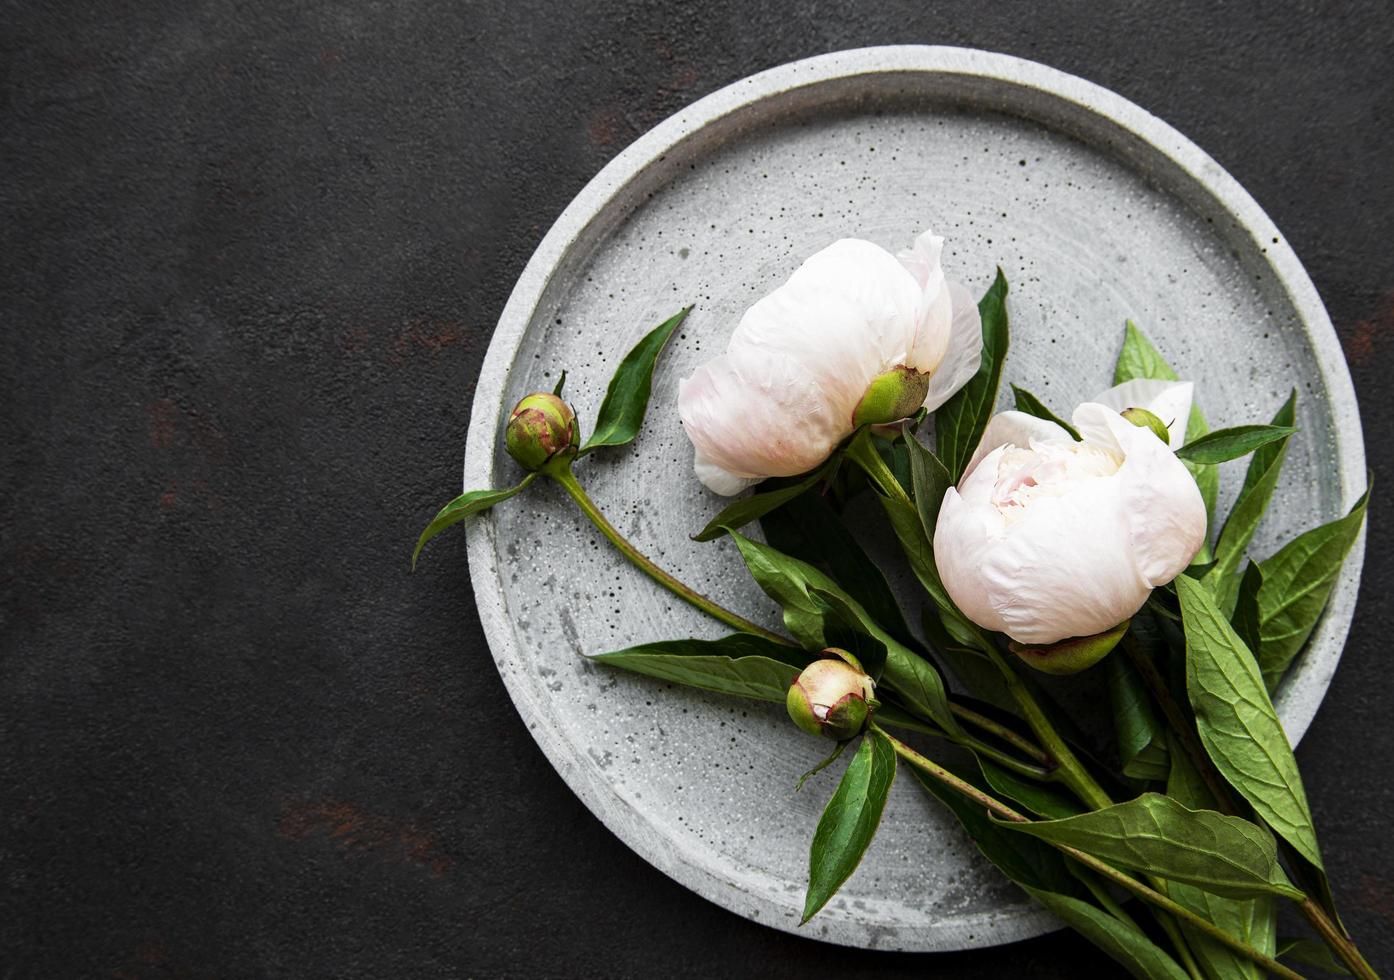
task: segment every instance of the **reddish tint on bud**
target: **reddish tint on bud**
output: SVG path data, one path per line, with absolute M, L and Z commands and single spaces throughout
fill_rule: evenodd
M 831 656 L 815 661 L 803 670 L 791 685 L 786 698 L 786 706 L 792 720 L 804 731 L 842 741 L 853 737 L 863 730 L 875 704 L 873 697 L 874 684 L 871 678 L 857 667 L 840 658 L 842 652 L 831 649 L 823 651 Z
M 533 393 L 520 400 L 511 413 L 505 432 L 506 447 L 512 457 L 528 470 L 537 470 L 554 457 L 566 453 L 574 454 L 579 442 L 579 431 L 574 412 L 560 397 L 550 393 Z

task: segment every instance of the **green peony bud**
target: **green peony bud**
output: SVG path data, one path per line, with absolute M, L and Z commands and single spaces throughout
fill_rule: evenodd
M 512 411 L 505 432 L 506 447 L 512 457 L 528 470 L 537 470 L 553 458 L 563 454 L 574 455 L 579 443 L 579 429 L 574 412 L 561 398 L 549 393 L 533 393 L 520 400 Z
M 904 365 L 899 365 L 873 379 L 854 411 L 853 424 L 857 426 L 868 424 L 886 424 L 910 417 L 922 407 L 930 384 L 931 373 L 918 371 Z
M 1090 636 L 1070 638 L 1051 645 L 1031 645 L 1010 641 L 1008 646 L 1021 660 L 1037 670 L 1054 675 L 1066 675 L 1076 673 L 1091 667 L 1109 653 L 1121 640 L 1129 628 L 1130 620 L 1126 620 L 1111 630 Z
M 1131 407 L 1120 413 L 1124 419 L 1136 426 L 1150 429 L 1164 444 L 1170 445 L 1170 434 L 1167 427 L 1157 415 L 1143 408 Z
M 863 730 L 875 704 L 873 697 L 874 683 L 869 675 L 841 657 L 847 656 L 843 652 L 830 648 L 823 653 L 832 655 L 815 661 L 803 670 L 791 685 L 786 698 L 788 713 L 797 726 L 810 734 L 821 735 L 840 741 L 852 738 Z

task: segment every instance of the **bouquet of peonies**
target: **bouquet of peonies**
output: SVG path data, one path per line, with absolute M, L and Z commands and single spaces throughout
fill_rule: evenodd
M 787 637 L 762 628 L 688 587 L 641 554 L 607 521 L 572 473 L 575 462 L 594 450 L 633 441 L 644 419 L 655 362 L 687 309 L 654 329 L 619 364 L 588 439 L 561 392 L 528 394 L 508 416 L 506 448 L 528 472 L 515 487 L 469 491 L 444 507 L 421 535 L 412 561 L 433 535 L 520 492 L 540 475 L 558 482 L 616 548 L 656 582 L 736 631 L 720 640 L 674 639 L 594 656 L 601 663 L 737 697 L 784 703 L 797 727 L 835 743 L 828 758 L 799 783 L 856 746 L 813 835 L 803 921 L 815 916 L 853 872 L 873 837 L 899 765 L 950 809 L 989 860 L 1018 885 L 1139 978 L 1300 976 L 1281 960 L 1375 977 L 1338 918 L 1299 771 L 1269 696 L 1312 632 L 1363 520 L 1368 492 L 1345 517 L 1303 533 L 1264 561 L 1248 560 L 1247 549 L 1276 487 L 1295 416 L 1295 393 L 1267 423 L 1210 430 L 1192 395 L 1138 328 L 1128 323 L 1112 386 L 1063 418 L 1014 385 L 1015 410 L 993 414 L 1008 346 L 1007 285 L 1002 272 L 978 304 L 940 268 L 941 239 L 926 232 L 897 256 L 863 240 L 841 240 L 816 254 L 741 317 L 726 351 L 681 383 L 677 408 L 694 448 L 696 478 L 721 496 L 761 487 L 723 508 L 694 540 L 731 539 L 757 586 L 782 608 Z M 850 499 L 869 493 L 879 504 L 924 595 L 920 632 L 911 629 L 883 574 L 839 517 Z M 1104 672 L 1116 748 L 1107 760 L 1032 676 L 1036 671 L 1069 676 L 1088 669 Z M 1247 475 L 1229 516 L 1216 522 L 1217 463 L 1248 456 Z M 1278 900 L 1294 902 L 1320 938 L 1278 939 Z M 954 744 L 970 765 L 930 758 L 933 740 Z M 932 419 L 934 450 L 921 440 Z

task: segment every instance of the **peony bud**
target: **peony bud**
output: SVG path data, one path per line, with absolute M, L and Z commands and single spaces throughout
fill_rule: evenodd
M 924 403 L 931 379 L 931 372 L 922 372 L 904 365 L 897 366 L 873 378 L 858 404 L 853 416 L 853 423 L 858 426 L 868 424 L 875 425 L 895 422 L 913 415 Z
M 815 661 L 803 670 L 791 685 L 786 698 L 786 705 L 791 718 L 802 729 L 810 734 L 821 735 L 840 741 L 852 738 L 863 730 L 875 704 L 873 697 L 874 683 L 845 652 L 830 648 L 823 653 L 831 655 Z
M 1130 407 L 1120 413 L 1122 417 L 1134 425 L 1151 430 L 1164 444 L 1169 444 L 1170 436 L 1167 426 L 1158 416 L 1146 409 L 1138 407 Z
M 511 456 L 528 470 L 537 470 L 553 458 L 564 454 L 573 456 L 579 443 L 579 429 L 574 412 L 562 399 L 552 393 L 533 393 L 520 400 L 511 413 L 505 434 L 506 447 Z

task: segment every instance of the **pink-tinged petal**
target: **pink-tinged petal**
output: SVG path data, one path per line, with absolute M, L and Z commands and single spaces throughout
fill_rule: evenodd
M 1032 441 L 1072 439 L 1068 432 L 1057 424 L 1016 410 L 1009 410 L 993 416 L 989 421 L 977 446 L 964 471 L 965 478 L 973 473 L 983 459 L 994 450 L 1003 446 L 1030 447 Z
M 941 274 L 941 261 L 944 238 L 933 234 L 929 229 L 918 235 L 911 247 L 897 253 L 896 258 L 906 270 L 910 272 L 921 290 L 931 287 L 936 276 Z
M 1119 436 L 1126 452 L 1126 458 L 1117 476 L 1129 524 L 1129 539 L 1139 573 L 1152 587 L 1169 583 L 1188 566 L 1204 542 L 1207 526 L 1206 507 L 1194 479 L 1181 461 L 1148 430 L 1133 427 L 1131 431 L 1121 431 Z
M 1128 513 L 1115 476 L 1083 480 L 1067 495 L 1036 500 L 1023 518 L 1011 525 L 977 570 L 981 586 L 1004 625 L 1003 631 L 1022 644 L 1047 644 L 1106 631 L 1136 613 L 1150 593 L 1151 584 L 1140 574 L 1133 556 Z
M 981 570 L 1004 531 L 1005 523 L 996 509 L 986 500 L 972 500 L 951 486 L 947 491 L 939 511 L 933 543 L 935 563 L 946 589 L 956 605 L 971 620 L 984 628 L 1001 632 L 1006 628 L 982 581 Z
M 954 304 L 941 265 L 943 238 L 926 231 L 917 237 L 912 247 L 898 253 L 896 258 L 914 279 L 919 288 L 919 297 L 915 322 L 915 337 L 905 365 L 922 372 L 933 373 L 938 372 L 949 350 L 953 327 Z
M 951 280 L 946 286 L 952 309 L 947 348 L 932 376 L 924 404 L 925 409 L 935 411 L 973 378 L 981 365 L 982 327 L 978 307 L 965 287 Z
M 752 351 L 736 351 L 704 364 L 679 385 L 678 408 L 682 424 L 703 464 L 698 478 L 719 469 L 728 477 L 751 480 L 799 474 L 818 466 L 851 430 L 850 420 L 834 418 L 825 395 L 799 364 L 789 358 Z M 713 482 L 702 481 L 718 493 L 729 493 L 733 483 L 724 477 L 714 477 Z
M 1156 414 L 1168 428 L 1171 449 L 1175 450 L 1183 446 L 1193 398 L 1193 384 L 1189 382 L 1177 382 L 1147 379 L 1134 379 L 1122 383 L 1090 400 L 1121 413 L 1128 408 L 1139 407 Z
M 731 473 L 719 467 L 704 457 L 700 450 L 694 450 L 694 472 L 700 482 L 711 491 L 722 496 L 734 496 L 760 482 L 760 478 L 743 477 Z
M 730 341 L 727 352 L 752 351 L 789 358 L 802 366 L 804 374 L 820 386 L 835 413 L 850 417 L 874 377 L 909 359 L 920 293 L 913 278 L 887 251 L 869 242 L 843 238 L 806 260 L 787 282 L 755 303 L 743 316 Z

